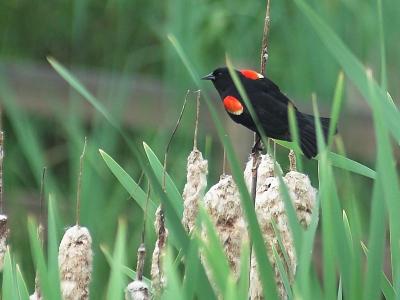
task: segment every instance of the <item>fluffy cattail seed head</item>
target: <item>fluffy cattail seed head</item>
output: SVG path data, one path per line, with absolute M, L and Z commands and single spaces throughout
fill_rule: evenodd
M 267 178 L 275 176 L 274 175 L 274 161 L 272 157 L 268 154 L 264 154 L 266 155 L 261 155 L 259 158 L 260 161 L 257 172 L 257 186 L 256 190 L 257 190 L 261 187 L 260 186 L 264 184 Z M 244 173 L 245 182 L 250 192 L 251 191 L 252 181 L 252 177 L 253 159 L 251 155 L 250 158 L 246 165 Z
M 66 230 L 59 247 L 59 253 L 58 260 L 60 272 L 60 277 L 62 297 L 66 300 L 89 299 L 89 286 L 91 278 L 92 266 L 92 239 L 87 228 L 77 225 L 76 225 Z
M 151 299 L 148 285 L 143 281 L 139 280 L 135 280 L 128 285 L 125 292 L 125 299 L 128 300 L 147 300 Z
M 5 215 L 0 215 L 0 271 L 3 269 L 4 257 L 7 250 L 7 238 L 8 234 L 7 221 L 7 216 Z
M 273 252 L 272 247 L 274 247 L 286 268 L 289 278 L 293 278 L 296 268 L 296 258 L 293 240 L 290 230 L 283 200 L 280 193 L 279 179 L 275 177 L 269 177 L 265 182 L 257 191 L 255 207 L 257 216 L 267 249 L 268 256 L 275 273 L 275 278 L 280 299 L 286 299 L 287 297 L 283 282 L 279 272 Z M 262 287 L 258 276 L 257 263 L 254 254 L 251 261 L 250 288 L 251 299 L 263 299 Z M 274 222 L 279 233 L 286 252 L 287 252 L 289 261 L 285 263 L 283 252 L 279 245 L 277 237 L 272 226 L 272 222 Z M 294 199 L 294 195 L 289 191 L 291 198 Z
M 225 176 L 223 175 L 218 183 L 210 188 L 204 198 L 206 209 L 212 220 L 216 228 L 216 230 L 224 249 L 229 262 L 234 274 L 239 275 L 241 245 L 242 246 L 244 240 L 248 239 L 248 235 L 245 221 L 243 217 L 240 200 L 240 195 L 232 176 Z
M 184 208 L 182 222 L 185 228 L 189 232 L 191 232 L 195 224 L 196 218 L 198 213 L 199 205 L 199 201 L 203 200 L 205 189 L 207 185 L 208 164 L 207 160 L 203 159 L 202 155 L 200 151 L 195 149 L 188 155 L 187 168 L 187 182 L 184 188 L 183 194 L 184 204 Z
M 312 210 L 313 210 L 315 204 L 317 191 L 311 184 L 310 180 L 308 176 L 302 173 L 295 171 L 290 171 L 285 175 L 284 179 L 286 183 L 288 188 L 294 195 L 293 202 L 294 200 L 294 206 L 296 211 L 297 217 L 299 221 L 305 228 L 308 227 L 311 221 Z

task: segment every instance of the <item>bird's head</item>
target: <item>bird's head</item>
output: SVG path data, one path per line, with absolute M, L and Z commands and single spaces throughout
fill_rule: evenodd
M 211 73 L 207 75 L 202 78 L 204 80 L 211 80 L 217 90 L 221 93 L 230 87 L 234 86 L 234 83 L 227 67 L 221 67 L 216 69 Z M 235 70 L 240 80 L 243 80 L 256 80 L 264 77 L 262 75 L 252 70 L 246 70 Z

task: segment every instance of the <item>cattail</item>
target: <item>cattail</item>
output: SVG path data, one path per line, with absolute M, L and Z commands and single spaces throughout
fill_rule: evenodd
M 156 219 L 154 225 L 156 229 L 158 236 L 153 253 L 152 258 L 151 272 L 152 284 L 153 289 L 156 295 L 161 295 L 162 290 L 166 285 L 166 279 L 163 272 L 162 266 L 166 251 L 166 246 L 168 235 L 168 231 L 165 227 L 164 213 L 159 206 L 156 212 Z
M 287 173 L 284 178 L 289 190 L 293 192 L 295 196 L 293 199 L 297 217 L 300 223 L 306 228 L 308 227 L 311 221 L 312 210 L 313 210 L 315 204 L 317 191 L 311 184 L 309 177 L 305 174 L 296 171 L 296 158 L 293 151 L 289 152 L 290 168 L 290 172 Z
M 287 297 L 283 282 L 279 272 L 273 252 L 273 247 L 275 248 L 279 256 L 286 267 L 286 271 L 291 279 L 296 267 L 296 259 L 293 241 L 290 230 L 283 200 L 280 192 L 279 179 L 276 177 L 271 177 L 265 180 L 267 181 L 258 189 L 256 199 L 255 208 L 260 226 L 266 246 L 269 259 L 275 273 L 275 279 L 280 299 L 286 299 Z M 262 289 L 261 283 L 258 277 L 257 264 L 254 254 L 251 261 L 250 288 L 251 299 L 255 300 L 264 299 Z M 286 265 L 282 250 L 279 245 L 277 237 L 272 226 L 272 222 L 276 223 L 276 228 L 280 235 L 284 247 L 289 259 L 288 265 Z M 294 195 L 290 194 L 292 200 Z
M 128 285 L 126 289 L 125 299 L 128 300 L 147 300 L 151 299 L 148 286 L 144 281 L 136 280 L 135 280 Z
M 137 260 L 137 265 L 136 272 L 137 276 L 135 280 L 129 283 L 125 291 L 125 300 L 147 300 L 151 299 L 151 295 L 147 283 L 143 281 L 143 272 L 145 260 L 146 250 L 144 243 L 142 242 L 138 249 Z
M 63 299 L 68 300 L 89 299 L 89 286 L 91 278 L 92 264 L 92 239 L 88 229 L 79 225 L 75 225 L 67 230 L 64 235 L 60 244 L 58 260 L 60 272 L 61 290 Z
M 248 235 L 245 221 L 243 217 L 240 200 L 240 195 L 232 176 L 222 175 L 219 182 L 210 188 L 204 197 L 205 207 L 213 222 L 216 228 L 216 230 L 222 244 L 230 265 L 235 275 L 239 274 L 241 248 L 243 241 L 248 239 Z
M 266 179 L 265 183 L 257 190 L 255 208 L 257 216 L 266 245 L 269 259 L 273 268 L 275 275 L 275 279 L 280 299 L 286 299 L 287 295 L 279 271 L 273 252 L 274 247 L 283 264 L 284 265 L 290 281 L 292 282 L 296 271 L 297 261 L 292 234 L 289 225 L 284 202 L 281 193 L 279 177 L 271 177 Z M 294 155 L 291 151 L 290 159 L 291 163 L 291 171 L 287 173 L 283 180 L 287 188 L 298 218 L 299 222 L 305 226 L 309 225 L 311 218 L 311 212 L 314 205 L 316 194 L 316 190 L 312 187 L 309 179 L 307 175 L 295 171 L 295 162 Z M 250 279 L 250 293 L 251 299 L 263 299 L 262 287 L 258 277 L 256 258 L 253 255 L 252 259 Z M 286 261 L 271 222 L 275 222 L 276 230 L 280 236 L 284 250 L 287 254 L 288 261 Z
M 184 188 L 183 194 L 184 204 L 184 208 L 182 222 L 185 228 L 190 233 L 195 225 L 196 218 L 198 213 L 199 205 L 199 201 L 203 200 L 205 189 L 207 185 L 208 164 L 207 160 L 203 159 L 202 153 L 199 150 L 195 149 L 191 151 L 188 157 L 187 166 L 187 182 Z
M 5 215 L 0 215 L 0 270 L 1 272 L 3 268 L 4 258 L 5 254 L 7 250 L 7 242 L 8 231 L 7 224 L 7 216 Z
M 260 161 L 257 172 L 257 186 L 256 190 L 258 190 L 265 182 L 267 178 L 275 176 L 274 175 L 274 161 L 272 157 L 268 154 L 264 154 L 266 155 L 261 155 L 259 158 Z M 250 158 L 246 165 L 244 173 L 245 182 L 250 192 L 251 191 L 252 181 L 252 177 L 253 159 L 251 155 Z

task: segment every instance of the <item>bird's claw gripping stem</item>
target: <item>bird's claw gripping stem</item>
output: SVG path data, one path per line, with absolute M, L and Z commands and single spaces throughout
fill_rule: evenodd
M 256 141 L 255 142 L 252 148 L 251 153 L 253 154 L 257 152 L 257 151 L 261 151 L 262 150 L 261 137 L 257 135 Z

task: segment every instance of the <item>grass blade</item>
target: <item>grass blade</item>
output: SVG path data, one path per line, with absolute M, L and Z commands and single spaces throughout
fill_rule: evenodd
M 113 256 L 111 268 L 111 273 L 107 290 L 107 294 L 106 299 L 122 299 L 124 295 L 124 290 L 126 285 L 126 281 L 123 276 L 122 265 L 123 267 L 125 259 L 126 239 L 126 224 L 120 220 L 118 228 L 118 231 L 115 243 Z
M 24 279 L 22 273 L 18 264 L 16 264 L 16 280 L 18 292 L 19 299 L 24 300 L 29 300 L 29 293 Z
M 129 194 L 138 204 L 143 210 L 145 213 L 147 194 L 143 190 L 132 178 L 116 161 L 103 150 L 99 149 L 100 154 L 106 164 L 110 170 L 121 184 L 126 190 Z M 147 211 L 149 219 L 149 223 L 153 224 L 154 220 L 154 216 L 157 208 L 157 204 L 151 197 L 149 200 L 148 211 Z
M 5 299 L 17 299 L 18 297 L 18 292 L 16 284 L 14 268 L 13 269 L 12 257 L 11 259 L 10 249 L 8 248 L 5 254 L 4 259 L 4 263 L 2 273 L 3 273 L 2 290 L 2 298 Z
M 342 72 L 340 72 L 338 78 L 334 94 L 332 107 L 331 114 L 331 118 L 329 126 L 328 143 L 329 146 L 331 146 L 333 142 L 334 135 L 336 131 L 337 126 L 339 117 L 343 102 L 344 97 L 343 96 L 344 76 Z
M 165 185 L 166 183 L 166 193 L 170 195 L 171 199 L 173 199 L 173 206 L 178 216 L 181 218 L 183 213 L 183 201 L 182 197 L 177 188 L 175 184 L 166 171 Z M 143 144 L 147 157 L 154 172 L 160 184 L 162 184 L 163 174 L 164 174 L 164 170 L 163 166 L 155 154 L 149 146 L 144 142 Z

